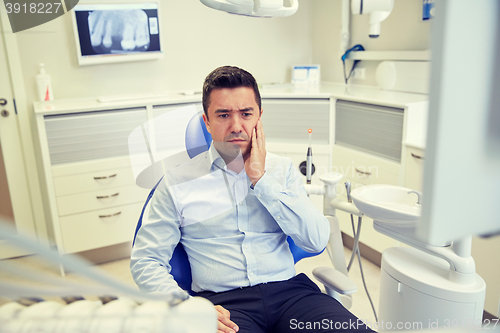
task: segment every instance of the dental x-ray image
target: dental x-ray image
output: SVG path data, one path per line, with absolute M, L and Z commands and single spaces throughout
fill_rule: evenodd
M 89 13 L 88 20 L 91 45 L 96 53 L 108 53 L 127 51 L 146 51 L 149 47 L 150 43 L 147 14 L 140 9 L 122 11 L 114 10 L 96 10 Z
M 75 6 L 74 13 L 74 27 L 78 50 L 79 65 L 100 63 L 152 59 L 157 59 L 162 53 L 160 43 L 159 10 L 158 3 L 136 3 L 134 4 L 88 4 Z

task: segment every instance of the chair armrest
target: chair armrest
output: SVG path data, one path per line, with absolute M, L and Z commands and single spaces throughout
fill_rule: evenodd
M 343 295 L 348 295 L 352 294 L 357 291 L 357 287 L 355 283 L 348 277 L 339 271 L 331 267 L 318 267 L 313 270 L 313 274 L 316 279 L 327 287 L 330 288 Z

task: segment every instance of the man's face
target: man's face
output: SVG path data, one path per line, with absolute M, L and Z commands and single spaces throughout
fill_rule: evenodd
M 260 116 L 261 112 L 255 100 L 255 94 L 252 88 L 244 87 L 238 88 L 225 88 L 212 90 L 210 97 L 210 104 L 207 111 L 208 115 L 208 120 L 204 114 L 203 116 L 207 129 L 211 134 L 215 146 L 224 159 L 228 158 L 233 160 L 241 152 L 244 158 L 248 157 L 251 149 L 252 132 L 255 127 Z

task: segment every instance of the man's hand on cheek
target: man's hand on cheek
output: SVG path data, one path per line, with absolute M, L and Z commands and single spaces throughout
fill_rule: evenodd
M 249 178 L 253 185 L 254 185 L 258 182 L 265 172 L 265 159 L 266 155 L 265 142 L 265 137 L 262 122 L 260 118 L 258 119 L 256 127 L 253 129 L 252 134 L 251 147 L 249 155 L 245 162 L 245 170 Z

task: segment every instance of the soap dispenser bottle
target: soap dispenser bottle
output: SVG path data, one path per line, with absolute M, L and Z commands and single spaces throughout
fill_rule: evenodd
M 39 64 L 40 68 L 40 72 L 36 77 L 37 86 L 39 99 L 41 101 L 51 101 L 54 99 L 53 94 L 50 75 L 45 72 L 44 66 L 43 62 Z

